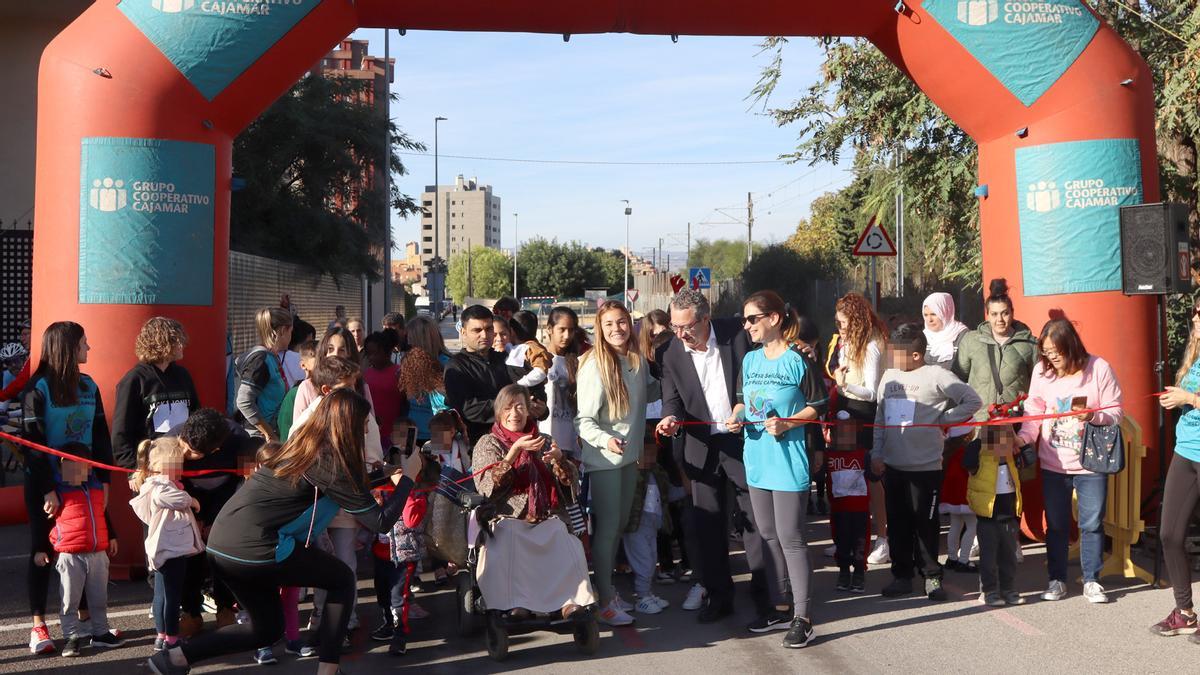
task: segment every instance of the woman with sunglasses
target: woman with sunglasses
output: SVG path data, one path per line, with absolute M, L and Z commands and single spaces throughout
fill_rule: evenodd
M 744 302 L 744 325 L 752 341 L 763 346 L 745 355 L 741 373 L 742 398 L 725 426 L 733 432 L 745 431 L 744 458 L 751 502 L 766 552 L 766 570 L 773 609 L 766 622 L 788 630 L 782 644 L 788 648 L 804 648 L 814 633 L 808 609 L 810 570 L 804 533 L 808 492 L 811 481 L 806 443 L 805 420 L 818 420 L 828 400 L 819 368 L 798 349 L 799 315 L 773 291 L 759 291 Z M 792 602 L 789 613 L 787 589 L 790 583 Z
M 835 319 L 838 332 L 830 349 L 826 370 L 837 386 L 837 409 L 864 423 L 860 429 L 858 445 L 869 450 L 872 444 L 871 429 L 866 425 L 874 423 L 877 402 L 876 392 L 884 370 L 882 364 L 888 331 L 882 320 L 876 315 L 867 299 L 859 293 L 849 293 L 837 301 Z M 867 475 L 872 482 L 870 492 L 871 519 L 875 532 L 875 544 L 868 557 L 868 564 L 879 565 L 890 563 L 890 555 L 887 542 L 887 523 L 884 493 L 878 476 Z M 831 547 L 825 554 L 832 556 L 834 551 Z
M 1072 515 L 1072 493 L 1077 496 L 1083 595 L 1090 603 L 1104 603 L 1109 600 L 1099 582 L 1105 538 L 1103 524 L 1107 494 L 1107 476 L 1090 472 L 1081 466 L 1085 424 L 1101 426 L 1119 424 L 1122 418 L 1121 390 L 1113 370 L 1104 359 L 1088 353 L 1073 324 L 1065 318 L 1057 318 L 1045 323 L 1038 340 L 1040 358 L 1035 367 L 1025 408 L 1025 415 L 1034 417 L 1046 414 L 1079 412 L 1077 414 L 1023 423 L 1018 434 L 1021 446 L 1036 443 L 1041 472 L 1047 526 L 1046 549 L 1049 583 L 1041 598 L 1052 602 L 1067 596 L 1068 552 Z
M 1176 442 L 1173 456 L 1167 472 L 1161 510 L 1161 538 L 1164 556 L 1174 595 L 1175 608 L 1168 617 L 1150 628 L 1157 635 L 1172 636 L 1190 632 L 1192 643 L 1200 643 L 1200 633 L 1196 632 L 1198 624 L 1192 601 L 1192 569 L 1185 545 L 1187 534 L 1197 502 L 1200 498 L 1200 397 L 1197 393 L 1200 389 L 1200 302 L 1194 305 L 1189 339 L 1176 376 L 1177 386 L 1168 386 L 1159 401 L 1164 409 L 1181 409 L 1182 413 L 1176 425 Z

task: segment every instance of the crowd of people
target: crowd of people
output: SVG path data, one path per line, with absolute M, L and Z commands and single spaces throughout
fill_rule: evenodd
M 592 613 L 605 625 L 622 626 L 670 607 L 654 587 L 684 581 L 693 583 L 681 607 L 708 624 L 732 615 L 737 598 L 729 559 L 731 534 L 741 539 L 750 573 L 751 632 L 785 631 L 784 648 L 809 645 L 821 610 L 811 602 L 812 563 L 805 534 L 810 512 L 829 513 L 839 592 L 864 593 L 868 565 L 891 565 L 885 598 L 921 593 L 932 601 L 945 601 L 944 572 L 978 575 L 979 602 L 998 607 L 1026 602 L 1014 580 L 1020 560 L 1021 482 L 1039 471 L 1046 513 L 1046 602 L 1068 596 L 1067 560 L 1072 521 L 1078 520 L 1084 598 L 1094 604 L 1108 601 L 1100 580 L 1107 479 L 1080 461 L 1096 432 L 1121 423 L 1121 390 L 1112 369 L 1065 318 L 1052 318 L 1036 334 L 1017 318 L 1003 280 L 996 280 L 984 302 L 985 321 L 973 329 L 958 321 L 952 296 L 935 292 L 923 302 L 923 320 L 888 328 L 864 297 L 853 292 L 837 301 L 833 338 L 822 341 L 816 324 L 771 290 L 748 296 L 737 318 L 715 318 L 703 293 L 683 289 L 665 310 L 635 315 L 619 302 L 601 304 L 590 335 L 572 309 L 555 306 L 543 321 L 511 299 L 460 311 L 461 350 L 448 352 L 434 319 L 388 314 L 376 333 L 356 319 L 332 321 L 322 335 L 286 308 L 265 308 L 256 315 L 257 345 L 229 360 L 226 408 L 203 407 L 190 374 L 180 363 L 189 340 L 180 322 L 159 316 L 144 323 L 133 348 L 138 362 L 116 385 L 110 428 L 100 390 L 85 372 L 89 348 L 83 325 L 62 321 L 45 328 L 35 368 L 27 340 L 2 347 L 8 405 L 22 411 L 24 439 L 59 452 L 23 451 L 31 543 L 28 578 L 34 655 L 57 651 L 45 622 L 52 565 L 60 580 L 64 657 L 124 643 L 106 620 L 107 564 L 119 547 L 110 518 L 113 472 L 88 462 L 123 468 L 143 530 L 156 636 L 150 666 L 155 673 L 180 673 L 213 656 L 242 650 L 269 664 L 280 638 L 291 655 L 317 658 L 318 673 L 333 674 L 359 620 L 356 611 L 359 549 L 369 549 L 383 622 L 370 633 L 395 655 L 406 653 L 409 621 L 429 615 L 412 597 L 424 571 L 441 585 L 463 567 L 436 532 L 453 532 L 432 488 L 448 478 L 477 490 L 495 509 L 476 575 L 488 608 L 515 617 Z M 1154 631 L 1167 635 L 1196 632 L 1184 533 L 1200 492 L 1200 306 L 1184 362 L 1160 403 L 1183 411 L 1167 479 L 1162 534 L 1177 607 Z M 307 639 L 301 632 L 298 606 L 305 589 L 315 591 Z M 612 580 L 618 567 L 632 571 L 634 596 L 624 598 Z M 1022 414 L 1039 418 L 1012 424 L 972 424 Z M 940 559 L 942 515 L 950 516 L 945 560 Z M 203 630 L 206 591 L 217 630 Z

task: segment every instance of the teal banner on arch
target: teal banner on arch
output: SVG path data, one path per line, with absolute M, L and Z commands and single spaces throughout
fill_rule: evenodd
M 322 0 L 121 0 L 118 7 L 141 32 L 153 43 L 208 100 L 212 100 L 306 16 Z
M 1029 296 L 1121 290 L 1121 272 L 1119 207 L 1143 203 L 1143 191 L 1139 145 L 1137 139 L 1109 139 L 1048 144 L 1016 149 L 1016 166 L 1018 213 L 1024 294 Z
M 82 304 L 157 304 L 211 306 L 213 297 L 215 217 L 215 150 L 212 145 L 188 142 L 138 138 L 92 137 L 83 139 L 81 153 L 81 179 L 78 301 Z
M 978 61 L 1026 106 L 1030 106 L 1048 90 L 1078 58 L 1099 28 L 1099 21 L 1080 0 L 925 0 L 923 7 Z

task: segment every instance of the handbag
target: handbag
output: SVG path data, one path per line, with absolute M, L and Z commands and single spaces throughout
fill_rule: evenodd
M 1083 469 L 1098 474 L 1117 474 L 1125 468 L 1125 451 L 1123 435 L 1119 424 L 1100 426 L 1087 424 L 1084 431 L 1083 448 L 1080 461 Z
M 565 512 L 567 529 L 573 536 L 582 536 L 587 533 L 587 518 L 582 507 L 579 503 L 574 491 L 556 481 L 556 488 L 559 492 L 560 500 L 560 507 Z

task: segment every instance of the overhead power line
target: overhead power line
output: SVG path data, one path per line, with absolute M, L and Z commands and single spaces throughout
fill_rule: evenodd
M 621 166 L 716 166 L 786 164 L 786 160 L 779 159 L 765 160 L 698 161 L 616 161 L 514 158 L 451 155 L 440 153 L 441 158 L 483 161 L 519 163 L 574 165 Z M 432 153 L 420 152 L 401 151 L 394 154 L 411 156 L 432 157 Z

